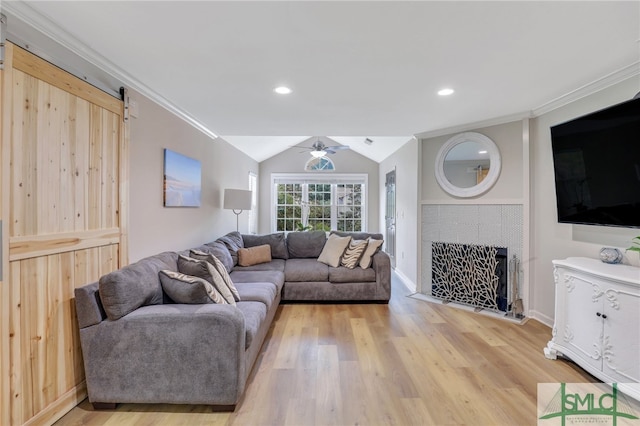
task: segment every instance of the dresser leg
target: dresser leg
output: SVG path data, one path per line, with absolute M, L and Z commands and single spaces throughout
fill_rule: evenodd
M 558 352 L 554 349 L 548 346 L 544 348 L 544 354 L 546 358 L 552 360 L 556 360 L 557 358 Z

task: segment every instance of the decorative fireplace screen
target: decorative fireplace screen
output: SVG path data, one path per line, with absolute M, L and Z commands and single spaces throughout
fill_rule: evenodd
M 476 307 L 506 312 L 508 308 L 507 287 L 507 249 L 502 247 L 454 243 L 432 242 L 432 295 L 449 302 L 456 302 Z

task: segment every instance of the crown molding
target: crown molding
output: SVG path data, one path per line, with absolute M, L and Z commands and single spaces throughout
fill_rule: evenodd
M 536 108 L 532 109 L 532 116 L 537 117 L 585 97 L 607 88 L 635 76 L 640 75 L 640 61 L 635 62 L 572 91 Z
M 481 128 L 504 124 L 524 120 L 522 119 L 532 118 L 531 111 L 527 111 L 494 118 L 450 127 L 429 131 L 419 133 L 412 136 L 419 140 L 422 139 L 438 137 L 467 131 L 476 130 Z
M 219 137 L 205 125 L 186 111 L 178 107 L 170 101 L 112 62 L 82 42 L 45 16 L 33 9 L 25 1 L 3 1 L 2 9 L 57 43 L 63 48 L 67 50 L 113 77 L 122 82 L 123 85 L 140 93 L 213 139 L 217 139 Z M 11 21 L 7 24 L 10 28 Z

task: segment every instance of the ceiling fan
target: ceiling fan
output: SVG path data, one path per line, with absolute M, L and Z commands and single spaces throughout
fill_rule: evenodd
M 318 158 L 325 156 L 327 154 L 333 154 L 337 152 L 335 151 L 349 149 L 348 145 L 327 146 L 319 139 L 309 147 L 305 146 L 296 145 L 296 147 L 303 148 L 309 151 L 312 156 Z M 300 152 L 306 152 L 305 150 Z

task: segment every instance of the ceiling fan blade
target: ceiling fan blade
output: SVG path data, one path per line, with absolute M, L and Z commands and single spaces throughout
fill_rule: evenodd
M 335 151 L 338 150 L 343 150 L 350 149 L 350 147 L 346 145 L 336 145 L 338 146 L 333 146 L 325 147 L 325 149 L 330 149 Z
M 313 147 L 298 145 L 294 145 L 290 147 L 293 148 L 301 148 L 311 150 L 315 149 Z
M 331 149 L 328 149 L 332 147 L 326 147 L 323 151 L 327 153 L 328 154 L 334 154 L 337 152 Z

